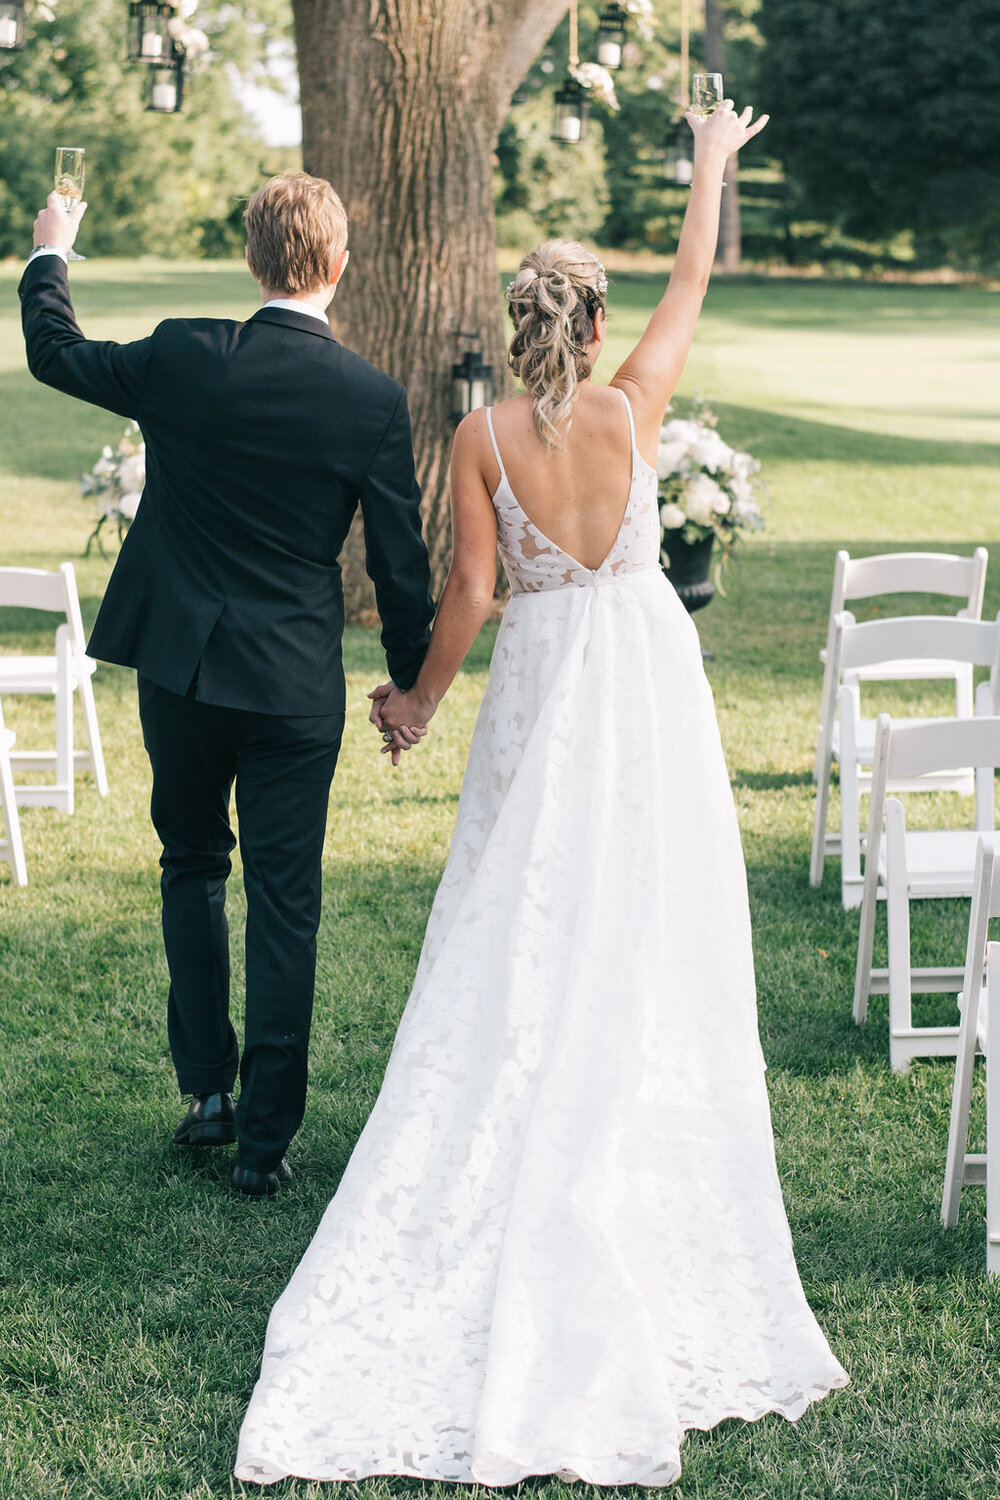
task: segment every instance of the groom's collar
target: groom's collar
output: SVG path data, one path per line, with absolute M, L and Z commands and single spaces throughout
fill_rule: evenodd
M 292 327 L 336 341 L 325 316 L 317 310 L 291 306 L 283 299 L 274 299 L 258 310 L 249 321 L 271 322 L 288 327 Z

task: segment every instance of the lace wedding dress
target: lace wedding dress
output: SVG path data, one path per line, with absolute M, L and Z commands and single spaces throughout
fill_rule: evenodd
M 660 570 L 656 476 L 638 453 L 632 433 L 632 483 L 618 538 L 603 565 L 589 571 L 550 542 L 522 511 L 503 470 L 494 502 L 511 590 L 469 756 L 451 851 L 380 1097 L 312 1243 L 270 1318 L 262 1371 L 241 1431 L 236 1476 L 266 1484 L 287 1475 L 347 1481 L 378 1473 L 507 1486 L 530 1474 L 563 1473 L 597 1484 L 667 1485 L 678 1478 L 684 1430 L 777 1411 L 792 1419 L 847 1377 L 829 1349 L 801 1290 L 776 1171 L 756 1013 L 745 875 L 734 807 L 695 628 Z

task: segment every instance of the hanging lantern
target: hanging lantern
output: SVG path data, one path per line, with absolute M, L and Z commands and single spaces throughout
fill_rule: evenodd
M 584 138 L 588 108 L 587 92 L 571 74 L 554 94 L 554 109 L 551 140 L 569 144 L 577 144 Z
M 0 0 L 0 50 L 22 50 L 25 45 L 26 34 L 25 19 L 26 8 L 24 0 Z
M 152 63 L 148 71 L 147 98 L 146 111 L 169 114 L 178 113 L 182 107 L 184 78 L 184 53 L 173 47 L 166 61 Z
M 672 138 L 668 143 L 666 150 L 666 176 L 668 181 L 678 186 L 690 186 L 693 179 L 693 136 L 690 128 L 686 121 L 680 120 L 677 125 Z
M 174 13 L 173 7 L 158 0 L 131 0 L 129 7 L 128 34 L 128 57 L 130 61 L 157 64 L 170 60 L 171 55 L 171 40 L 168 28 Z
M 452 388 L 451 415 L 453 420 L 460 421 L 473 410 L 492 404 L 494 391 L 493 367 L 483 363 L 481 348 L 466 351 L 460 362 L 452 364 Z
M 608 70 L 616 70 L 621 67 L 627 32 L 628 16 L 621 4 L 609 3 L 599 16 L 599 27 L 597 35 L 597 63 Z

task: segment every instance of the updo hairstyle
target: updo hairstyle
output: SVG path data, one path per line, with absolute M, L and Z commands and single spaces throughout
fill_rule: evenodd
M 569 240 L 550 240 L 526 254 L 506 292 L 514 331 L 509 350 L 509 364 L 531 398 L 536 431 L 548 449 L 561 449 L 571 425 L 573 407 L 581 380 L 590 376 L 591 364 L 588 348 L 593 339 L 596 312 L 605 308 L 607 278 L 601 262 L 580 244 Z

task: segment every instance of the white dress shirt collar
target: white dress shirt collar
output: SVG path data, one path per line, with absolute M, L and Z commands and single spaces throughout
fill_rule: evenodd
M 261 310 L 268 309 L 278 309 L 291 311 L 304 314 L 318 319 L 328 326 L 328 322 L 326 314 L 313 305 L 293 299 L 283 298 L 274 298 L 264 304 Z

